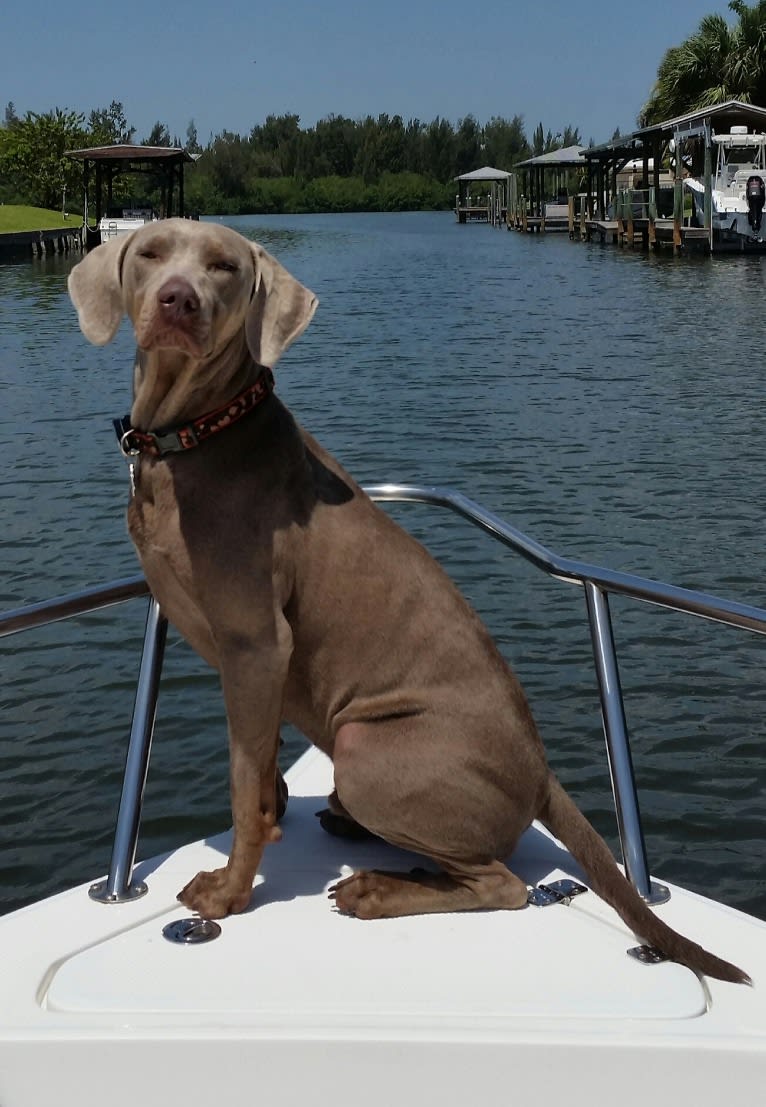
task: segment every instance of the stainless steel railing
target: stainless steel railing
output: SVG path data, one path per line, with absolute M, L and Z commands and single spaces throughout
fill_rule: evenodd
M 667 889 L 650 879 L 640 815 L 608 600 L 609 593 L 629 596 L 651 604 L 766 635 L 766 610 L 756 607 L 562 557 L 544 547 L 461 493 L 435 486 L 384 484 L 365 486 L 373 500 L 422 503 L 451 509 L 555 578 L 584 588 L 618 828 L 626 875 L 647 902 L 658 903 L 670 897 Z M 148 767 L 167 625 L 154 598 L 150 598 L 146 629 L 110 868 L 108 877 L 91 888 L 90 895 L 101 902 L 116 903 L 142 895 L 146 886 L 132 882 L 143 795 Z M 145 580 L 139 576 L 18 609 L 0 616 L 0 637 L 149 594 Z
M 147 890 L 145 883 L 132 881 L 145 785 L 148 771 L 167 626 L 156 601 L 150 596 L 140 667 L 109 872 L 107 878 L 91 886 L 89 893 L 93 899 L 106 903 L 119 903 L 142 896 Z M 0 638 L 12 634 L 105 608 L 137 597 L 149 595 L 148 585 L 142 576 L 136 576 L 9 611 L 0 617 Z

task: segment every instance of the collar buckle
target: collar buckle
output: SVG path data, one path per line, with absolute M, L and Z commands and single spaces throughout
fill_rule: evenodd
M 134 429 L 131 427 L 128 416 L 122 419 L 114 419 L 113 424 L 118 440 L 120 449 L 124 457 L 129 459 L 138 455 L 141 451 L 140 446 L 135 437 Z

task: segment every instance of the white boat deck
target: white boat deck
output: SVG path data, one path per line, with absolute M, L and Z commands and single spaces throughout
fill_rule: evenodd
M 0 1103 L 3 1107 L 229 1101 L 329 1104 L 360 1097 L 366 1105 L 506 1103 L 523 1094 L 563 1096 L 568 1103 L 719 1103 L 722 1097 L 756 1090 L 766 1078 L 766 924 L 678 889 L 659 911 L 670 924 L 751 973 L 755 989 L 703 980 L 675 963 L 646 966 L 625 955 L 637 940 L 591 891 L 568 906 L 363 922 L 335 912 L 326 890 L 340 875 L 359 867 L 410 868 L 423 860 L 376 842 L 352 842 L 325 834 L 315 817 L 331 787 L 331 766 L 313 750 L 288 773 L 291 796 L 281 844 L 269 847 L 249 912 L 222 921 L 222 936 L 205 945 L 175 946 L 162 937 L 163 925 L 186 914 L 174 896 L 199 868 L 217 867 L 226 860 L 228 834 L 137 866 L 150 892 L 132 903 L 106 907 L 89 899 L 83 886 L 0 919 L 4 968 L 0 980 Z M 512 863 L 529 884 L 581 874 L 568 856 L 546 833 L 535 826 L 526 834 Z

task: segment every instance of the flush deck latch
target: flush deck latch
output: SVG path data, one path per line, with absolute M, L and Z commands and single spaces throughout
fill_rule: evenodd
M 530 906 L 545 907 L 554 904 L 561 904 L 568 906 L 573 898 L 588 891 L 587 887 L 569 878 L 565 878 L 546 884 L 540 884 L 536 887 L 530 888 L 527 901 Z

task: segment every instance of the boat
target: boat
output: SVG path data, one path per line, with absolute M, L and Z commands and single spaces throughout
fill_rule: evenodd
M 99 220 L 98 227 L 101 243 L 108 241 L 109 239 L 129 234 L 147 224 L 159 220 L 159 215 L 150 207 L 113 208 Z
M 334 911 L 327 892 L 338 877 L 359 868 L 409 869 L 423 861 L 378 840 L 341 837 L 322 829 L 333 768 L 323 753 L 310 749 L 285 773 L 290 794 L 281 843 L 267 850 L 250 909 L 217 922 L 186 916 L 175 895 L 193 873 L 221 865 L 231 845 L 228 832 L 134 863 L 166 625 L 151 597 L 109 875 L 0 917 L 0 1103 L 5 1107 L 165 1104 L 204 1105 L 219 1101 L 327 1105 L 360 1098 L 368 1106 L 497 1104 L 554 1097 L 579 1107 L 619 1102 L 624 1107 L 654 1102 L 701 1107 L 754 1100 L 766 1080 L 766 921 L 651 876 L 644 846 L 607 597 L 617 594 L 756 633 L 766 633 L 766 610 L 559 556 L 458 491 L 431 486 L 380 484 L 366 488 L 374 500 L 424 503 L 454 512 L 555 579 L 584 590 L 625 871 L 629 879 L 670 925 L 744 968 L 753 977 L 753 988 L 701 977 L 642 946 L 611 909 L 594 894 L 567 851 L 538 823 L 529 827 L 510 862 L 530 889 L 526 910 L 433 915 L 364 922 Z M 148 595 L 142 576 L 28 606 L 0 617 L 2 636 Z
M 749 133 L 746 125 L 732 126 L 729 133 L 712 135 L 712 145 L 715 152 L 716 162 L 712 177 L 711 206 L 712 229 L 722 243 L 738 244 L 742 249 L 762 247 L 766 234 L 766 227 L 763 220 L 763 211 L 766 200 L 766 133 Z M 687 177 L 684 182 L 685 187 L 691 192 L 695 219 L 699 226 L 705 226 L 705 178 Z

